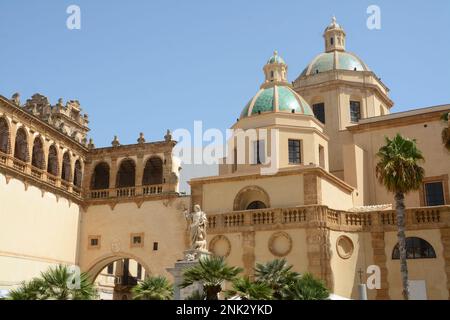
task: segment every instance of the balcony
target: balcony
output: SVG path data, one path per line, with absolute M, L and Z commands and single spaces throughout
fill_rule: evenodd
M 35 185 L 51 192 L 62 194 L 68 198 L 78 203 L 82 201 L 82 196 L 81 189 L 73 185 L 73 183 L 66 181 L 45 171 L 35 167 L 28 163 L 15 158 L 13 156 L 0 152 L 0 166 L 5 169 L 6 173 L 12 176 L 19 177 L 28 177 L 27 181 L 34 181 Z
M 97 190 L 92 190 L 88 193 L 90 201 L 96 201 L 110 199 L 123 199 L 141 197 L 149 197 L 161 195 L 163 192 L 163 184 L 158 185 L 138 186 L 118 188 L 103 189 Z
M 315 205 L 310 206 L 304 206 L 284 208 L 274 208 L 250 210 L 228 212 L 208 215 L 209 231 L 212 234 L 231 232 L 236 232 L 258 230 L 270 230 L 276 228 L 282 228 L 287 229 L 291 228 L 324 227 L 338 231 L 347 231 L 351 232 L 362 231 L 372 232 L 379 231 L 395 231 L 397 227 L 396 223 L 396 214 L 395 210 L 387 210 L 355 213 L 351 212 L 332 210 L 325 206 Z M 406 227 L 408 230 L 433 228 L 450 226 L 450 205 L 443 206 L 411 208 L 405 209 Z

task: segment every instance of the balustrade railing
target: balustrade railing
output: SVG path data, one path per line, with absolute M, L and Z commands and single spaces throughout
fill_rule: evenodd
M 263 228 L 277 225 L 278 226 L 295 227 L 302 224 L 307 225 L 311 223 L 329 227 L 330 229 L 356 231 L 365 230 L 369 231 L 376 227 L 389 229 L 396 228 L 396 214 L 395 210 L 360 212 L 351 212 L 335 210 L 330 209 L 326 206 L 314 205 L 306 206 L 248 210 L 227 212 L 208 215 L 209 228 L 212 230 L 218 230 L 242 228 L 252 226 L 256 228 Z M 450 206 L 431 207 L 411 208 L 405 209 L 406 221 L 407 227 L 421 226 L 425 226 L 432 224 L 443 223 L 445 213 L 447 223 L 450 224 Z
M 126 187 L 124 188 L 117 188 L 116 191 L 116 196 L 119 197 L 131 197 L 135 196 L 136 192 L 135 187 Z
M 163 187 L 163 185 L 146 185 L 142 187 L 142 189 L 143 195 L 147 195 L 158 194 L 162 193 Z
M 75 186 L 71 181 L 67 181 L 51 174 L 46 171 L 33 166 L 29 163 L 20 160 L 9 154 L 6 154 L 0 151 L 0 165 L 11 169 L 22 174 L 26 174 L 42 182 L 62 190 L 66 193 L 70 193 L 79 198 L 83 196 L 82 188 L 79 186 Z M 153 196 L 163 194 L 163 184 L 158 184 L 156 185 L 149 185 L 134 187 L 118 188 L 114 188 L 98 190 L 89 190 L 85 195 L 88 199 L 95 200 L 114 198 L 129 198 L 139 196 Z

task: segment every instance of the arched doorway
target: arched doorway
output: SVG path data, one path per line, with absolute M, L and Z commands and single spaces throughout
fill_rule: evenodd
M 130 256 L 124 256 L 120 257 L 116 256 L 103 259 L 95 264 L 88 272 L 94 282 L 99 294 L 99 299 L 104 300 L 133 300 L 132 289 L 150 273 L 148 267 L 139 259 L 134 258 Z

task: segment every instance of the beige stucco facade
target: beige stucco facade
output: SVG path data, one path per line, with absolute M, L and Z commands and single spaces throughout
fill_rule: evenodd
M 317 56 L 291 84 L 287 80 L 287 65 L 276 52 L 263 68 L 265 80 L 232 127 L 235 133 L 228 142 L 229 157 L 220 164 L 218 176 L 194 178 L 190 182 L 190 197 L 178 191 L 180 163 L 172 154 L 175 144 L 169 131 L 161 141 L 147 142 L 141 133 L 136 144 L 122 145 L 116 137 L 109 148 L 97 148 L 86 139 L 88 119 L 76 101 L 51 106 L 45 97 L 36 94 L 23 105 L 16 94 L 11 100 L 0 95 L 0 273 L 0 289 L 9 289 L 55 264 L 77 265 L 92 276 L 106 293 L 115 292 L 114 298 L 130 298 L 117 279 L 130 259 L 133 270 L 143 268 L 145 274 L 164 275 L 173 280 L 168 271 L 189 246 L 184 213 L 198 203 L 208 216 L 208 247 L 212 253 L 226 257 L 228 264 L 243 267 L 246 274 L 253 275 L 255 264 L 285 257 L 297 272 L 311 272 L 325 281 L 332 293 L 349 298 L 358 299 L 358 285 L 370 276 L 366 271 L 369 266 L 379 267 L 381 288 L 368 291 L 369 299 L 401 299 L 399 262 L 392 257 L 397 243 L 395 212 L 392 207 L 393 197 L 378 182 L 375 175 L 376 155 L 386 136 L 391 137 L 398 133 L 416 140 L 424 155 L 425 180 L 420 190 L 406 194 L 406 235 L 427 242 L 430 256 L 408 259 L 410 279 L 423 285 L 422 293 L 429 299 L 449 299 L 450 281 L 450 198 L 449 194 L 450 154 L 440 141 L 441 131 L 449 125 L 440 120 L 441 115 L 450 111 L 450 104 L 396 113 L 390 113 L 393 104 L 386 86 L 357 56 L 346 51 L 346 34 L 334 20 L 324 32 L 325 52 Z M 439 203 L 428 204 L 427 183 L 437 183 Z M 130 271 L 130 277 L 137 281 L 138 274 Z M 104 271 L 114 262 L 114 270 Z M 239 131 L 245 135 L 239 142 Z

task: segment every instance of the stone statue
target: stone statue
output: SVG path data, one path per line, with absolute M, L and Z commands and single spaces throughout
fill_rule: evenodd
M 190 233 L 191 245 L 191 250 L 197 250 L 207 252 L 206 233 L 207 221 L 207 217 L 205 212 L 203 212 L 198 204 L 194 205 L 194 212 L 189 213 L 187 209 L 184 212 L 186 220 L 187 220 Z

